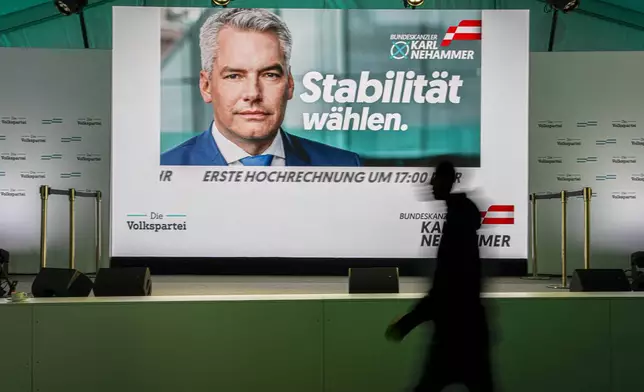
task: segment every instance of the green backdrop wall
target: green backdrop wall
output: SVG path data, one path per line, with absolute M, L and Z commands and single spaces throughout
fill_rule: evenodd
M 177 391 L 384 392 L 402 391 L 413 381 L 421 360 L 427 332 L 419 329 L 400 345 L 384 341 L 383 332 L 388 323 L 412 305 L 413 299 L 325 296 L 315 299 L 276 299 L 254 300 L 188 297 L 156 297 L 122 302 L 92 299 L 68 300 L 40 300 L 31 304 L 0 304 L 0 334 L 3 344 L 2 390 L 28 392 L 144 391 L 149 392 Z M 503 392 L 618 392 L 641 391 L 641 381 L 638 377 L 644 341 L 640 336 L 644 326 L 644 297 L 638 294 L 594 295 L 565 293 L 523 298 L 518 295 L 498 295 L 488 300 L 494 334 L 495 370 Z

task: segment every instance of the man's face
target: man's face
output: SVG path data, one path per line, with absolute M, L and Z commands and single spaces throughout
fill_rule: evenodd
M 432 192 L 436 200 L 447 200 L 450 194 L 453 185 L 452 178 L 449 176 L 439 172 L 434 172 L 431 178 L 430 183 L 432 187 Z
M 217 129 L 234 142 L 243 143 L 272 140 L 282 123 L 288 100 L 292 99 L 294 86 L 292 77 L 286 68 L 284 57 L 278 38 L 274 33 L 245 31 L 226 27 L 219 31 L 218 42 L 219 46 L 215 58 L 213 71 L 209 74 L 203 70 L 200 75 L 200 89 L 204 102 L 212 104 Z

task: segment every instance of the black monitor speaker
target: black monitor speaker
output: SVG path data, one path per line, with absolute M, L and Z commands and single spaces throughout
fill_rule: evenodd
M 620 269 L 577 269 L 574 272 L 570 285 L 570 292 L 614 292 L 631 291 L 631 286 L 624 270 Z
M 152 284 L 150 270 L 146 267 L 127 267 L 123 268 L 103 268 L 99 270 L 94 283 L 94 295 L 98 297 L 105 296 L 150 296 L 152 292 Z
M 397 267 L 375 267 L 371 268 L 353 268 L 349 269 L 349 294 L 364 294 L 387 293 L 399 293 L 399 275 Z
M 76 269 L 56 268 L 43 268 L 36 277 L 32 285 L 32 295 L 37 298 L 48 297 L 88 297 L 92 290 L 93 286 L 92 280 Z

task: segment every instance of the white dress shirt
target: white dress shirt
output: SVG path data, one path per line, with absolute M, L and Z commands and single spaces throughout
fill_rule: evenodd
M 229 166 L 244 166 L 239 160 L 252 156 L 224 136 L 220 133 L 213 122 L 211 129 L 211 133 L 223 158 L 224 158 Z M 285 155 L 281 130 L 279 129 L 272 143 L 261 155 L 273 155 L 271 166 L 285 166 Z

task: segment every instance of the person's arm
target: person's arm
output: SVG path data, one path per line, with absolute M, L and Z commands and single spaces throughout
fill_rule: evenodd
M 432 289 L 430 292 L 418 302 L 410 312 L 405 315 L 395 323 L 397 329 L 401 337 L 404 338 L 419 325 L 432 319 L 433 305 L 433 300 Z
M 435 278 L 433 284 L 428 294 L 415 304 L 413 308 L 409 312 L 388 327 L 387 335 L 390 339 L 399 341 L 402 340 L 419 325 L 432 320 L 436 311 L 436 300 L 437 296 L 441 290 L 440 284 Z M 436 273 L 433 277 L 436 278 Z

